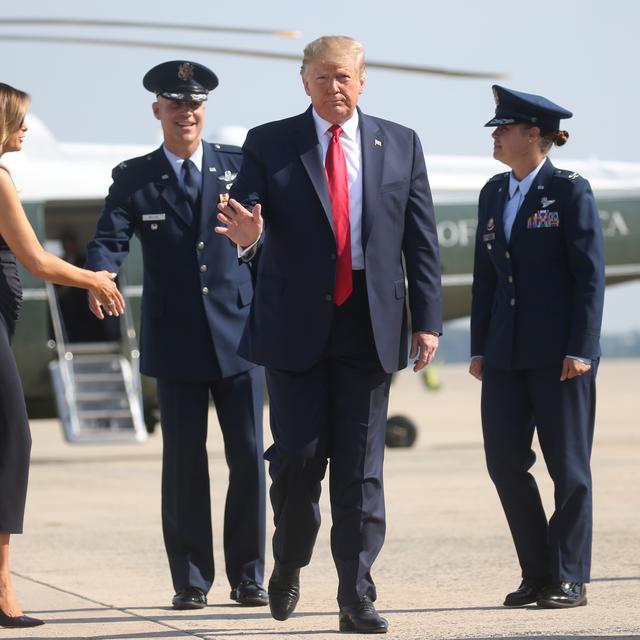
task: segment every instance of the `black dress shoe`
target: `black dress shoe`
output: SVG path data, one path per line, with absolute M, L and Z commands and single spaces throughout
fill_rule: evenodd
M 569 608 L 587 605 L 586 586 L 584 583 L 569 582 L 561 582 L 549 586 L 542 590 L 537 601 L 537 606 L 545 608 Z
M 299 577 L 299 568 L 290 572 L 284 572 L 275 567 L 268 584 L 268 595 L 271 614 L 274 619 L 282 621 L 286 620 L 294 611 L 299 599 L 300 594 Z
M 231 591 L 230 598 L 243 606 L 263 606 L 267 605 L 269 601 L 267 593 L 263 586 L 255 581 L 247 580 L 242 580 L 238 586 Z
M 187 587 L 180 590 L 173 596 L 172 605 L 174 609 L 181 610 L 186 610 L 201 609 L 207 606 L 207 601 L 206 596 L 203 591 L 195 587 Z
M 537 602 L 539 596 L 541 591 L 545 585 L 543 581 L 528 579 L 523 579 L 518 589 L 508 594 L 505 598 L 503 605 L 509 607 L 518 607 Z
M 11 628 L 25 628 L 39 626 L 45 624 L 42 620 L 25 615 L 15 616 L 9 616 L 0 610 L 0 627 Z
M 388 624 L 387 620 L 378 614 L 371 600 L 368 596 L 361 596 L 360 601 L 354 605 L 345 605 L 340 607 L 339 620 L 339 630 L 345 632 L 370 633 L 386 633 L 388 629 Z

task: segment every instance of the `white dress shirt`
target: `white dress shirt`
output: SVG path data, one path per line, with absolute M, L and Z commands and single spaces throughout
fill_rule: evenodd
M 357 270 L 364 269 L 364 258 L 361 238 L 362 222 L 362 207 L 363 193 L 361 141 L 358 112 L 354 111 L 352 117 L 341 125 L 342 131 L 340 135 L 340 141 L 344 151 L 347 168 L 349 193 L 349 207 L 352 269 Z M 319 143 L 321 147 L 322 157 L 322 163 L 324 167 L 327 150 L 332 136 L 329 130 L 332 124 L 319 116 L 313 108 L 312 113 Z

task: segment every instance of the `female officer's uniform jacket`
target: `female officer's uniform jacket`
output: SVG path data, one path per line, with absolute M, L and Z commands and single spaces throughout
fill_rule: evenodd
M 471 354 L 484 356 L 486 363 L 494 367 L 508 369 L 529 369 L 558 365 L 567 354 L 592 360 L 600 356 L 599 338 L 604 296 L 604 261 L 601 223 L 589 182 L 576 173 L 555 168 L 547 158 L 532 184 L 515 218 L 509 243 L 504 234 L 503 213 L 509 186 L 509 173 L 498 174 L 489 180 L 480 193 L 472 297 Z

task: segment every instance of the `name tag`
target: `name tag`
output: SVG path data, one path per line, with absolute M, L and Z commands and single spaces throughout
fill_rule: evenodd
M 164 213 L 159 213 L 155 214 L 143 214 L 142 217 L 143 222 L 162 221 L 166 220 L 166 214 Z
M 493 240 L 495 240 L 495 233 L 486 233 L 488 234 L 483 234 L 482 238 L 485 242 Z

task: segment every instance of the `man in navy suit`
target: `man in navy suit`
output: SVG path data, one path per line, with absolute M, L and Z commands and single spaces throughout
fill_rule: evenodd
M 225 510 L 224 545 L 226 572 L 232 588 L 231 598 L 244 606 L 268 604 L 264 586 L 265 490 L 262 430 L 263 396 L 263 370 L 236 353 L 253 294 L 249 266 L 238 264 L 235 245 L 212 233 L 217 203 L 226 199 L 241 164 L 240 149 L 201 141 L 207 96 L 219 81 L 210 69 L 189 61 L 171 61 L 156 66 L 146 74 L 142 84 L 158 96 L 152 111 L 162 125 L 164 144 L 148 155 L 123 162 L 113 170 L 113 180 L 94 238 L 88 248 L 88 267 L 98 270 L 107 264 L 116 273 L 129 251 L 129 241 L 134 232 L 141 241 L 144 264 L 144 282 L 141 315 L 141 373 L 156 378 L 163 436 L 162 515 L 164 538 L 175 592 L 172 604 L 177 610 L 206 607 L 206 597 L 214 578 L 209 481 L 206 445 L 209 396 L 213 397 L 224 439 L 230 477 Z M 89 300 L 92 311 L 99 316 L 103 314 L 95 300 Z
M 600 353 L 599 340 L 604 294 L 604 246 L 598 210 L 589 182 L 574 172 L 556 169 L 546 156 L 553 145 L 563 146 L 570 135 L 560 128 L 560 121 L 573 114 L 543 97 L 495 86 L 496 114 L 485 126 L 493 126 L 494 157 L 512 168 L 491 178 L 480 193 L 474 272 L 471 324 L 471 374 L 482 380 L 482 420 L 487 466 L 505 511 L 522 570 L 522 583 L 504 598 L 504 606 L 520 606 L 533 603 L 550 609 L 586 605 L 586 584 L 590 578 L 592 522 L 592 494 L 590 460 L 595 418 L 595 380 Z M 536 459 L 531 446 L 535 430 L 554 486 L 555 513 L 547 520 L 535 480 L 529 471 Z
M 228 206 L 220 205 L 218 233 L 225 234 L 251 255 L 257 250 L 256 292 L 239 351 L 245 358 L 266 366 L 273 445 L 266 453 L 273 482 L 271 492 L 275 523 L 273 546 L 275 565 L 269 584 L 270 607 L 274 618 L 284 620 L 293 612 L 299 597 L 299 570 L 309 562 L 321 519 L 318 506 L 322 479 L 329 460 L 332 519 L 331 546 L 338 577 L 339 630 L 383 634 L 388 624 L 373 608 L 376 592 L 370 569 L 382 546 L 385 529 L 382 468 L 390 373 L 407 366 L 408 342 L 405 280 L 408 284 L 412 328 L 411 357 L 416 357 L 415 371 L 432 361 L 441 331 L 441 292 L 439 255 L 433 207 L 422 148 L 414 130 L 363 114 L 356 105 L 366 83 L 363 46 L 349 37 L 321 37 L 305 48 L 301 76 L 312 105 L 303 114 L 250 130 L 243 148 L 243 166 Z

